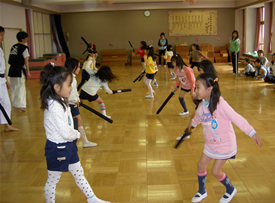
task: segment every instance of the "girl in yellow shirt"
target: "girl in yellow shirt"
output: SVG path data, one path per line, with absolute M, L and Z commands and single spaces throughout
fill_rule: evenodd
M 146 98 L 154 98 L 153 92 L 154 94 L 154 92 L 152 88 L 151 83 L 154 79 L 155 74 L 156 72 L 154 62 L 155 58 L 154 53 L 154 49 L 152 45 L 149 45 L 146 49 L 144 57 L 145 62 L 146 66 L 145 73 L 146 71 L 146 78 L 145 76 L 144 81 L 147 86 L 149 90 L 149 91 L 145 97 Z

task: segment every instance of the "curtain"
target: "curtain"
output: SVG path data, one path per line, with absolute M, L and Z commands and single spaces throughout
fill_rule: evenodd
M 244 53 L 245 41 L 245 9 L 242 10 L 243 15 L 242 30 L 243 31 L 242 34 L 241 48 L 240 52 L 240 56 Z
M 271 2 L 270 5 L 270 15 L 269 30 L 269 40 L 267 52 L 270 53 L 272 53 L 272 49 L 273 35 L 272 37 L 273 29 L 273 19 L 272 21 L 273 17 L 273 2 Z
M 28 33 L 28 41 L 29 53 L 30 57 L 28 58 L 33 59 L 34 57 L 33 46 L 32 39 L 31 24 L 31 13 L 30 9 L 25 9 L 26 23 L 26 30 L 27 28 L 26 32 Z
M 261 49 L 261 45 L 262 41 L 261 43 L 262 35 L 263 35 L 261 27 L 262 15 L 262 8 L 257 8 L 256 24 L 256 34 L 255 45 L 255 49 L 256 51 Z
M 51 14 L 51 24 L 53 32 L 52 35 L 53 41 L 59 53 L 60 52 L 61 54 L 62 50 L 66 54 L 66 58 L 70 57 L 69 49 L 68 49 L 63 32 L 61 22 L 61 16 L 56 14 Z

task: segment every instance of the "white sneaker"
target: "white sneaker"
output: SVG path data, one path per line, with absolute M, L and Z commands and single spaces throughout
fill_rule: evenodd
M 187 136 L 182 140 L 190 139 L 190 135 L 188 136 Z M 182 136 L 175 138 L 178 140 L 180 140 L 181 139 L 183 135 L 180 135 Z
M 150 94 L 150 91 L 149 91 L 145 94 L 148 95 Z M 154 92 L 155 91 L 151 92 L 154 93 Z
M 205 198 L 207 197 L 207 192 L 203 193 L 205 194 L 200 194 L 199 192 L 192 198 L 191 202 L 194 203 L 196 203 L 201 201 Z
M 175 75 L 173 75 L 170 80 L 175 80 L 177 76 Z
M 220 200 L 219 203 L 229 203 L 230 202 L 237 192 L 236 188 L 234 186 L 234 189 L 231 195 L 227 193 L 226 192 Z M 228 198 L 223 197 L 225 196 Z
M 178 114 L 179 116 L 188 115 L 189 113 L 189 111 L 185 112 L 184 111 Z
M 88 200 L 88 203 L 110 203 L 112 202 L 102 200 L 98 198 L 95 196 L 91 198 L 88 198 L 87 202 Z
M 155 97 L 152 95 L 148 95 L 144 97 L 147 99 L 150 99 Z
M 163 66 L 166 67 L 166 65 Z
M 82 143 L 83 148 L 88 147 L 93 147 L 97 146 L 97 143 L 89 142 L 89 141 L 86 143 Z

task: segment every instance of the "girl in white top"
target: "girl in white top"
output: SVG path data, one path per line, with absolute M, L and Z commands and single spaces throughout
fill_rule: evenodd
M 83 127 L 83 122 L 81 118 L 78 106 L 79 104 L 79 96 L 77 90 L 77 82 L 75 76 L 79 73 L 80 69 L 80 63 L 77 59 L 73 58 L 68 58 L 65 63 L 65 67 L 68 68 L 69 71 L 72 72 L 73 78 L 72 86 L 73 88 L 68 99 L 69 104 L 73 118 L 77 118 L 78 120 L 78 130 L 80 133 L 80 134 L 82 141 L 82 146 L 85 147 L 92 147 L 97 146 L 97 144 L 92 142 L 88 141 L 85 131 Z
M 98 55 L 96 50 L 93 50 L 92 52 L 88 54 L 84 63 L 83 64 L 82 77 L 81 81 L 77 87 L 77 91 L 79 91 L 84 84 L 85 82 L 89 80 L 90 76 L 85 69 L 86 66 L 88 66 L 92 69 L 97 71 L 98 69 L 96 67 L 96 59 Z
M 252 76 L 254 71 L 254 69 L 250 62 L 250 59 L 249 58 L 245 58 L 244 65 L 246 65 L 245 69 L 240 71 L 240 75 L 243 76 Z
M 77 151 L 76 140 L 80 138 L 80 133 L 73 128 L 73 121 L 70 110 L 67 103 L 67 98 L 69 97 L 72 90 L 72 82 L 73 80 L 72 73 L 65 68 L 60 66 L 56 67 L 52 64 L 48 64 L 43 69 L 40 76 L 40 83 L 43 85 L 40 92 L 41 100 L 41 107 L 44 111 L 44 126 L 47 139 L 45 150 L 46 162 L 47 160 L 48 177 L 44 189 L 46 203 L 55 203 L 55 192 L 56 186 L 60 179 L 62 172 L 66 172 L 69 170 L 74 178 L 77 185 L 85 195 L 88 203 L 102 203 L 106 202 L 97 198 L 85 177 L 83 169 L 80 163 Z
M 106 111 L 104 101 L 97 95 L 97 91 L 103 86 L 105 92 L 109 94 L 113 94 L 113 92 L 108 86 L 108 82 L 111 82 L 117 78 L 112 72 L 109 66 L 103 66 L 97 71 L 96 71 L 92 69 L 88 66 L 86 66 L 85 69 L 90 75 L 91 76 L 87 83 L 85 83 L 81 90 L 80 95 L 80 99 L 82 103 L 83 100 L 87 100 L 90 102 L 94 101 L 98 103 L 100 106 L 101 111 L 103 115 L 109 118 L 111 118 L 112 117 L 106 115 Z

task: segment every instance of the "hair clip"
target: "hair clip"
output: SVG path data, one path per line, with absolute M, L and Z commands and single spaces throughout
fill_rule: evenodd
M 54 67 L 55 67 L 55 64 L 52 62 L 50 62 L 51 66 Z
M 216 78 L 215 77 L 214 82 L 218 82 L 218 78 Z

